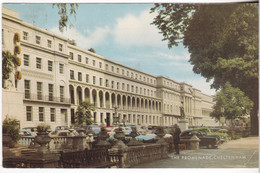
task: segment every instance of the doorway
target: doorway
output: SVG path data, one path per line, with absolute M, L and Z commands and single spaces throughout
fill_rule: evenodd
M 105 119 L 106 123 L 106 126 L 110 126 L 111 125 L 110 122 L 110 113 L 106 113 L 106 121 Z

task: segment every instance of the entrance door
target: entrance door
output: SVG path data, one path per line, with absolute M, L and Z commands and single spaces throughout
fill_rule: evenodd
M 74 124 L 75 124 L 75 120 L 74 109 L 71 109 L 71 123 Z
M 110 126 L 110 113 L 106 113 L 106 126 Z
M 67 117 L 67 110 L 65 109 L 61 109 L 61 124 L 63 125 L 67 125 L 68 120 Z

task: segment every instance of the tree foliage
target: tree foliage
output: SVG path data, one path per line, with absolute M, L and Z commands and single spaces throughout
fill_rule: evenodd
M 209 115 L 217 120 L 220 120 L 220 117 L 223 116 L 227 119 L 229 120 L 233 120 L 237 118 L 241 118 L 246 115 L 249 115 L 251 108 L 252 110 L 253 103 L 239 88 L 235 88 L 231 86 L 231 85 L 228 81 L 224 86 L 222 90 L 218 92 L 214 100 L 216 102 L 214 106 L 213 107 L 214 111 Z M 222 107 L 224 111 L 223 113 L 222 111 Z
M 10 142 L 10 147 L 14 147 L 17 142 L 20 138 L 19 131 L 19 121 L 17 119 L 8 117 L 7 115 L 3 122 L 2 126 L 2 130 L 3 134 L 9 134 L 12 139 L 11 144 Z
M 184 46 L 187 47 L 190 53 L 190 58 L 189 62 L 193 65 L 193 72 L 200 74 L 208 80 L 214 79 L 211 87 L 218 89 L 224 86 L 228 80 L 233 87 L 237 87 L 241 90 L 254 102 L 254 106 L 251 112 L 251 126 L 254 131 L 253 134 L 257 134 L 258 130 L 258 119 L 257 115 L 258 111 L 258 41 L 258 4 L 252 3 L 235 3 L 230 4 L 203 4 L 199 5 L 191 4 L 156 4 L 150 11 L 159 13 L 152 23 L 158 27 L 163 36 L 163 40 L 168 40 L 168 47 L 176 46 L 182 41 Z
M 75 119 L 75 120 L 78 125 L 82 125 L 86 123 L 86 125 L 89 125 L 93 123 L 92 117 L 92 113 L 91 112 L 95 111 L 94 105 L 89 103 L 90 102 L 85 101 L 83 102 L 81 102 L 79 106 L 77 108 Z
M 59 29 L 62 33 L 64 30 L 64 28 L 67 28 L 68 21 L 71 24 L 68 26 L 72 26 L 71 22 L 70 22 L 69 17 L 70 16 L 74 14 L 74 18 L 76 15 L 76 11 L 78 7 L 78 4 L 72 3 L 68 4 L 64 3 L 57 3 L 53 4 L 53 8 L 54 7 L 56 6 L 58 9 L 59 10 L 58 13 L 60 16 L 59 25 Z

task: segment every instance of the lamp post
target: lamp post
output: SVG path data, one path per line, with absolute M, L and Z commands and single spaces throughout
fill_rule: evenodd
M 117 148 L 122 149 L 128 147 L 124 144 L 123 140 L 125 139 L 125 135 L 122 128 L 120 127 L 119 118 L 117 115 L 117 111 L 118 107 L 115 106 L 114 108 L 115 110 L 115 116 L 113 118 L 113 123 L 114 125 L 118 125 L 118 127 L 115 132 L 114 137 L 116 140 L 117 138 L 117 141 L 115 145 L 114 144 L 114 148 Z
M 116 106 L 114 106 L 115 112 L 113 118 L 113 124 L 116 125 L 118 124 L 116 123 L 120 124 L 118 123 L 119 121 L 119 117 L 117 115 L 117 111 L 118 107 Z

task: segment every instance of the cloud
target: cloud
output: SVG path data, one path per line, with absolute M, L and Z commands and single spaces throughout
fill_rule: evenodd
M 184 53 L 181 55 L 175 55 L 171 53 L 172 54 L 169 54 L 160 52 L 158 53 L 157 54 L 158 58 L 164 59 L 173 60 L 177 61 L 182 60 L 188 61 L 190 58 L 190 54 L 188 53 Z
M 105 28 L 96 28 L 95 31 L 92 32 L 88 31 L 86 35 L 81 34 L 77 29 L 73 28 L 69 28 L 62 33 L 59 31 L 58 27 L 52 28 L 51 31 L 57 34 L 61 35 L 70 39 L 74 39 L 76 41 L 77 45 L 78 46 L 84 49 L 94 48 L 95 47 L 103 42 L 108 34 L 110 33 L 110 28 L 107 26 L 103 27 Z
M 162 45 L 162 37 L 158 32 L 160 31 L 153 25 L 151 25 L 153 19 L 156 15 L 156 13 L 149 14 L 149 9 L 144 11 L 138 16 L 134 16 L 133 14 L 127 14 L 123 17 L 122 18 L 118 18 L 113 33 L 116 44 L 117 43 L 124 46 L 155 46 Z
M 163 66 L 167 66 L 165 67 L 170 68 L 168 67 L 176 69 L 182 72 L 192 72 L 193 66 L 187 62 L 167 62 L 163 63 L 158 63 L 158 65 Z
M 192 85 L 193 87 L 202 91 L 202 93 L 209 95 L 215 95 L 216 93 L 215 89 L 211 89 L 210 86 L 212 84 L 212 80 L 211 82 L 206 82 L 206 79 L 200 76 L 195 78 L 190 79 L 186 79 L 185 82 Z

